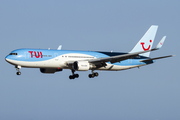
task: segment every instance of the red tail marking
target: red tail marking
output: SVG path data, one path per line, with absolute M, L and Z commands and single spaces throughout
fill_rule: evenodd
M 146 51 L 150 49 L 151 45 L 148 46 L 148 48 L 145 48 L 144 45 L 146 43 L 142 42 L 139 44 L 141 44 L 144 51 Z M 152 41 L 153 40 L 150 40 L 150 44 Z

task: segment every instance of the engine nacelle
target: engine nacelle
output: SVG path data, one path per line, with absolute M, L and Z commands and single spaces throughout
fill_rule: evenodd
M 50 68 L 40 68 L 41 73 L 51 73 L 52 74 L 59 71 L 62 71 L 62 69 Z
M 73 66 L 72 66 L 74 70 L 79 71 L 88 71 L 90 69 L 90 65 L 88 61 L 77 61 L 73 63 Z

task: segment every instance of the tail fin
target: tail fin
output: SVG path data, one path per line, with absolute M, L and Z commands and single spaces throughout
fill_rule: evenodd
M 154 40 L 158 27 L 159 26 L 153 25 L 152 25 L 140 40 L 136 45 L 129 53 L 131 53 L 143 51 L 150 50 L 152 47 Z M 146 52 L 148 53 L 139 54 L 146 57 L 149 57 L 150 53 L 151 52 Z

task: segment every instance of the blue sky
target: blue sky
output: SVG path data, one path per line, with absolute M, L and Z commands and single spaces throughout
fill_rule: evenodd
M 138 0 L 134 1 L 114 0 L 109 1 L 105 0 L 90 0 L 92 1 L 76 0 L 61 1 L 55 0 L 51 1 L 45 0 L 30 1 L 18 0 L 0 0 L 0 27 L 1 53 L 0 60 L 1 64 L 0 75 L 0 119 L 5 120 L 47 120 L 51 119 L 56 120 L 70 120 L 74 119 L 85 120 L 97 120 L 101 119 L 106 120 L 112 119 L 117 120 L 121 119 L 126 120 L 163 120 L 167 120 L 171 119 L 176 120 L 180 120 L 180 95 L 179 58 L 179 33 L 180 23 L 179 6 L 180 2 L 177 0 L 170 1 L 156 0 Z M 70 69 L 50 75 L 40 73 L 39 69 L 21 68 L 22 75 L 17 77 L 15 68 L 4 60 L 5 56 L 13 50 L 20 48 L 49 48 L 56 49 L 59 45 L 63 45 L 62 49 L 67 50 L 94 50 L 127 52 L 131 50 L 148 29 L 152 25 L 159 25 L 158 31 L 155 39 L 154 46 L 158 43 L 163 36 L 167 36 L 164 46 L 159 51 L 151 52 L 151 57 L 155 57 L 173 54 L 177 55 L 172 58 L 159 60 L 154 64 L 143 67 L 129 70 L 114 72 L 99 72 L 99 77 L 92 79 L 87 78 L 90 71 L 86 72 L 79 72 L 80 78 L 70 81 L 68 77 L 71 73 Z

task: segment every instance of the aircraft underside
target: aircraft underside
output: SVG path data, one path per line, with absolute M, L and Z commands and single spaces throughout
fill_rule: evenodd
M 129 69 L 142 66 L 146 65 L 147 64 L 135 65 L 117 65 L 106 63 L 106 66 L 101 67 L 97 68 L 91 68 L 87 70 L 73 70 L 73 67 L 72 66 L 68 66 L 64 64 L 61 66 L 58 64 L 54 64 L 55 62 L 46 61 L 42 62 L 43 61 L 39 62 L 27 62 L 23 61 L 9 60 L 10 63 L 15 63 L 13 64 L 17 69 L 17 75 L 21 75 L 20 69 L 21 67 L 34 68 L 40 68 L 40 71 L 43 73 L 51 73 L 51 74 L 56 72 L 61 71 L 64 69 L 70 69 L 72 71 L 72 75 L 69 76 L 70 79 L 74 79 L 79 77 L 79 74 L 75 74 L 76 71 L 86 71 L 91 70 L 92 72 L 93 73 L 89 74 L 89 78 L 93 78 L 98 76 L 99 74 L 97 72 L 93 72 L 98 70 L 107 71 L 117 71 Z M 53 64 L 50 64 L 51 63 Z

